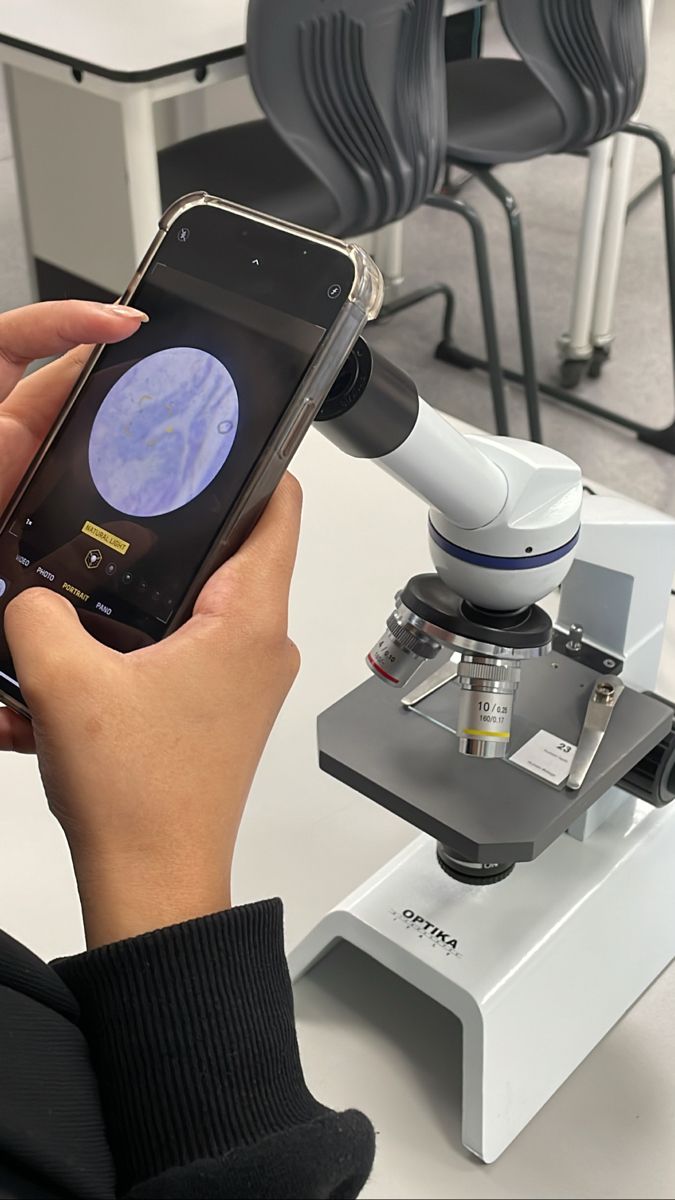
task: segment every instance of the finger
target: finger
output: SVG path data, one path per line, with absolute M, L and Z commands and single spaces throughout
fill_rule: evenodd
M 21 381 L 0 408 L 0 511 L 5 507 L 58 415 L 92 350 L 92 346 L 80 346 Z
M 75 678 L 83 672 L 94 674 L 100 669 L 100 659 L 111 652 L 88 634 L 81 624 L 74 606 L 64 598 L 44 588 L 32 588 L 22 593 L 10 602 L 5 612 L 4 631 L 21 689 L 28 705 L 34 715 L 39 715 L 44 697 L 53 697 L 67 681 L 69 688 L 76 686 Z
M 10 395 L 0 406 L 0 511 L 4 508 L 13 494 L 26 468 L 38 450 L 57 417 L 86 363 L 93 348 L 92 344 L 80 344 L 53 362 L 48 364 L 19 382 Z M 112 306 L 103 305 L 105 322 L 112 327 L 106 338 L 107 342 L 119 341 L 137 329 L 140 319 L 124 319 L 108 314 Z M 99 324 L 99 335 L 104 333 Z
M 78 346 L 24 378 L 16 386 L 0 408 L 0 417 L 11 414 L 28 426 L 36 436 L 47 432 L 86 364 L 94 347 L 90 342 Z
M 82 343 L 117 342 L 135 331 L 147 316 L 135 309 L 87 301 L 66 300 L 34 304 L 0 314 L 0 400 L 4 399 L 21 377 L 26 367 L 33 359 L 58 355 Z
M 236 569 L 247 572 L 252 569 L 268 580 L 279 580 L 287 589 L 290 584 L 296 557 L 300 530 L 302 509 L 302 490 L 297 478 L 286 472 L 255 527 L 243 545 L 231 561 Z
M 35 753 L 35 741 L 31 722 L 26 718 L 8 708 L 0 708 L 0 751 L 13 751 L 21 753 Z
M 241 590 L 245 594 L 248 605 L 282 604 L 286 612 L 290 586 L 298 545 L 302 507 L 302 490 L 296 478 L 287 473 L 273 495 L 252 533 L 233 557 L 214 573 L 203 589 L 195 605 L 195 615 L 218 615 L 226 613 L 231 607 L 233 594 Z

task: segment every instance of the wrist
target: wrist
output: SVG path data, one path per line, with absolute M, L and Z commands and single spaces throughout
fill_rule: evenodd
M 229 861 L 203 862 L 188 853 L 180 863 L 169 860 L 157 861 L 147 856 L 141 861 L 131 861 L 125 856 L 106 856 L 89 853 L 72 855 L 81 904 L 87 947 L 92 949 L 231 908 L 231 865 Z

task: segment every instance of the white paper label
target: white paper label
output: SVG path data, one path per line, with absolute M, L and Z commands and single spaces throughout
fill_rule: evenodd
M 575 745 L 567 742 L 544 730 L 540 730 L 509 758 L 510 762 L 555 786 L 562 784 L 567 778 L 571 769 L 576 749 Z

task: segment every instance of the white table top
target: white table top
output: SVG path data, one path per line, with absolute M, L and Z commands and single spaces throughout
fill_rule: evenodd
M 379 1134 L 376 1168 L 363 1200 L 464 1197 L 479 1200 L 672 1198 L 675 1194 L 675 1035 L 675 966 L 666 971 L 557 1093 L 496 1164 L 487 1168 L 467 1153 L 460 1144 L 461 1041 L 457 1022 L 449 1013 L 351 948 L 339 947 L 296 986 L 296 1009 L 302 1054 L 309 1085 L 324 1104 L 359 1107 L 371 1117 Z M 236 903 L 281 894 L 285 904 L 288 945 L 294 944 L 339 900 L 364 881 L 418 834 L 416 829 L 318 770 L 315 716 L 365 677 L 363 654 L 381 630 L 395 592 L 412 573 L 428 569 L 425 505 L 370 463 L 345 457 L 313 430 L 293 463 L 305 493 L 302 537 L 292 596 L 291 633 L 302 651 L 303 667 L 264 754 L 246 813 L 237 850 L 234 893 Z M 46 957 L 77 952 L 82 944 L 79 909 L 65 842 L 45 804 L 35 762 L 24 756 L 0 756 L 0 926 Z M 675 696 L 675 600 L 658 689 L 666 696 Z
M 241 54 L 245 40 L 247 0 L 116 0 L 112 3 L 102 0 L 0 0 L 0 41 L 67 64 L 125 82 L 147 80 Z M 476 6 L 484 0 L 444 0 L 447 16 Z
M 31 50 L 40 56 L 57 59 L 93 72 L 126 81 L 148 79 L 241 53 L 245 37 L 247 0 L 117 0 L 113 3 L 82 0 L 0 0 L 0 40 Z

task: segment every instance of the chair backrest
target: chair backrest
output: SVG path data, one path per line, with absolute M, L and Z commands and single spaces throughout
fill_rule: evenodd
M 447 117 L 443 47 L 443 0 L 248 0 L 247 65 L 253 88 L 265 115 L 278 133 L 332 194 L 339 212 L 332 232 L 343 236 L 361 234 L 400 218 L 416 208 L 435 187 L 445 158 Z
M 584 147 L 620 129 L 636 109 L 644 87 L 646 64 L 646 52 L 641 0 L 499 0 L 499 15 L 507 36 L 524 61 L 556 101 L 563 119 L 563 136 L 555 149 L 559 151 Z

